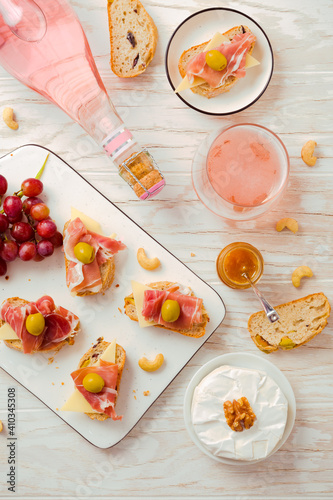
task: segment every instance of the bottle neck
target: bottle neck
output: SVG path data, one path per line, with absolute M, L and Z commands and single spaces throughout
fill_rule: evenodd
M 107 155 L 118 167 L 128 158 L 133 154 L 138 151 L 138 146 L 131 133 L 125 126 L 126 125 L 122 124 L 106 136 L 102 143 L 102 146 Z

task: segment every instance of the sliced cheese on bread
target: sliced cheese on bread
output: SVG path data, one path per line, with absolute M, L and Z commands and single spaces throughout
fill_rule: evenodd
M 152 322 L 146 321 L 142 314 L 144 298 L 144 291 L 147 290 L 153 290 L 152 288 L 148 286 L 135 281 L 131 281 L 131 283 L 134 299 L 136 309 L 138 318 L 138 320 L 140 327 L 145 327 L 157 325 L 158 323 Z
M 76 388 L 73 393 L 65 403 L 60 409 L 61 411 L 65 411 L 85 413 L 99 413 L 91 407 L 91 406 L 81 393 Z M 116 339 L 114 339 L 100 357 L 94 365 L 99 365 L 100 359 L 107 361 L 111 363 L 115 363 L 116 357 Z
M 189 81 L 187 76 L 185 76 L 174 92 L 178 93 L 184 90 L 192 88 L 206 83 L 204 79 L 195 76 L 192 85 Z M 205 47 L 204 52 L 211 50 L 217 47 L 223 43 L 230 40 L 226 36 L 220 33 L 216 33 L 210 41 Z M 246 54 L 246 58 L 245 69 L 259 65 L 260 63 L 259 61 L 249 54 Z
M 75 208 L 71 206 L 71 220 L 73 220 L 77 218 L 80 218 L 82 222 L 85 226 L 88 231 L 90 231 L 103 235 L 103 232 L 101 227 L 99 223 L 90 217 L 81 212 Z
M 8 323 L 4 323 L 0 329 L 0 340 L 20 340 L 16 333 L 15 332 Z

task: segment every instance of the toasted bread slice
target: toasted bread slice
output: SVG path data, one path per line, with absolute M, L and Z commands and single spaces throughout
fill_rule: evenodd
M 192 92 L 203 96 L 209 99 L 226 92 L 230 91 L 232 87 L 237 83 L 238 78 L 232 75 L 227 78 L 225 83 L 216 88 L 213 88 L 207 83 L 191 88 Z M 209 41 L 190 48 L 183 52 L 180 58 L 178 66 L 182 78 L 186 77 L 186 69 L 189 62 L 193 57 L 204 51 Z M 229 30 L 222 34 L 231 40 L 233 39 L 235 35 L 252 31 L 247 26 L 241 25 Z M 254 41 L 248 52 L 251 56 L 255 43 Z
M 322 293 L 317 293 L 280 305 L 275 308 L 280 317 L 279 321 L 271 324 L 263 311 L 261 311 L 251 315 L 248 322 L 248 329 L 254 342 L 259 349 L 266 353 L 269 353 L 280 349 L 289 350 L 298 347 L 309 341 L 323 330 L 327 324 L 327 319 L 330 315 L 330 305 L 326 296 Z
M 192 329 L 186 330 L 172 329 L 168 328 L 163 325 L 153 325 L 155 326 L 180 333 L 184 335 L 197 338 L 202 337 L 205 333 L 206 326 L 209 321 L 209 316 L 203 304 L 202 307 L 202 313 L 203 321 L 199 324 L 193 325 Z M 125 298 L 125 313 L 131 320 L 138 321 L 138 317 L 133 294 L 131 294 Z M 165 282 L 159 282 L 151 283 L 146 285 L 154 289 L 161 290 L 166 290 L 177 283 L 164 281 Z M 196 296 L 192 291 L 190 296 Z
M 152 19 L 146 11 L 139 0 L 108 0 L 108 15 L 110 36 L 111 54 L 111 69 L 116 75 L 123 78 L 134 77 L 144 72 L 152 60 L 155 54 L 158 37 L 158 31 Z
M 100 270 L 102 282 L 102 289 L 98 292 L 94 292 L 88 291 L 75 293 L 75 295 L 80 296 L 94 295 L 99 293 L 103 293 L 110 287 L 114 280 L 115 272 L 115 266 L 114 257 L 112 257 L 100 266 Z M 68 272 L 69 266 L 69 262 L 64 253 L 66 273 L 66 278 Z M 63 237 L 65 237 L 65 233 L 68 226 L 71 221 L 72 220 L 68 220 L 65 224 L 63 232 Z
M 39 349 L 33 352 L 50 352 L 57 353 L 65 344 L 72 345 L 76 342 L 75 341 L 74 335 L 73 335 L 59 342 L 56 348 Z M 9 347 L 16 350 L 23 352 L 23 347 L 22 342 L 19 338 L 18 340 L 4 340 L 5 344 Z M 15 307 L 19 306 L 23 306 L 29 303 L 29 301 L 22 299 L 18 297 L 15 297 L 8 299 L 8 302 Z M 74 331 L 75 334 L 79 332 L 80 326 L 79 322 Z M 0 327 L 6 323 L 0 319 Z
M 89 364 L 86 364 L 86 366 L 93 365 L 100 357 L 106 349 L 111 343 L 104 341 L 101 336 L 94 345 L 84 354 L 79 363 L 78 368 L 82 368 L 82 365 L 89 360 Z M 116 344 L 116 363 L 118 366 L 118 375 L 117 379 L 116 388 L 115 388 L 119 394 L 119 389 L 121 380 L 126 358 L 126 353 L 124 349 L 118 344 Z M 111 417 L 103 413 L 85 413 L 92 419 L 96 419 L 100 421 L 103 421 Z M 115 405 L 116 405 L 118 393 L 115 400 Z

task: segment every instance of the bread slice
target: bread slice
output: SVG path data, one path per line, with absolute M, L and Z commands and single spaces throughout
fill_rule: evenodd
M 269 353 L 280 349 L 289 350 L 301 346 L 310 340 L 322 331 L 327 324 L 327 319 L 330 315 L 330 305 L 326 296 L 322 293 L 317 293 L 280 305 L 275 308 L 280 317 L 279 321 L 271 324 L 263 311 L 261 311 L 251 315 L 248 322 L 248 329 L 254 342 L 259 349 L 266 353 Z
M 39 349 L 33 352 L 48 352 L 52 351 L 53 353 L 57 353 L 65 344 L 72 345 L 76 342 L 73 334 L 67 338 L 59 342 L 56 348 L 53 347 L 45 349 Z M 23 347 L 22 342 L 19 338 L 18 340 L 4 340 L 5 344 L 9 347 L 16 350 L 23 352 Z M 22 299 L 18 297 L 14 297 L 9 299 L 8 298 L 8 302 L 15 307 L 23 306 L 29 303 L 29 301 Z M 80 324 L 79 322 L 73 333 L 75 334 L 80 330 Z M 0 319 L 0 328 L 6 323 Z
M 99 337 L 94 345 L 84 354 L 79 363 L 78 368 L 82 368 L 82 365 L 89 360 L 89 364 L 86 364 L 85 367 L 95 364 L 106 349 L 110 344 L 110 343 L 103 340 L 103 337 Z M 116 344 L 116 363 L 118 366 L 118 375 L 117 379 L 116 388 L 115 388 L 119 394 L 119 389 L 121 380 L 126 358 L 126 353 L 124 349 L 118 344 Z M 103 413 L 85 413 L 92 419 L 96 419 L 100 421 L 103 421 L 111 417 Z M 115 400 L 115 405 L 116 405 L 118 393 Z
M 180 333 L 184 335 L 196 338 L 202 337 L 205 333 L 206 326 L 209 321 L 209 316 L 203 304 L 202 307 L 202 313 L 203 321 L 199 324 L 193 325 L 192 329 L 184 330 L 186 329 L 180 329 L 182 330 L 168 328 L 163 325 L 153 325 L 155 326 Z M 133 294 L 131 294 L 125 298 L 125 313 L 131 320 L 138 321 L 138 317 Z M 165 290 L 178 283 L 169 282 L 165 281 L 163 282 L 159 282 L 151 283 L 146 285 L 154 289 L 161 290 Z M 196 296 L 192 291 L 190 296 Z
M 191 88 L 192 92 L 203 96 L 209 99 L 231 90 L 238 80 L 237 77 L 230 75 L 227 79 L 225 83 L 216 88 L 212 88 L 208 83 L 204 83 L 195 87 Z M 178 66 L 182 78 L 186 77 L 186 69 L 189 62 L 193 57 L 204 51 L 209 41 L 193 47 L 183 52 L 180 58 Z M 247 26 L 241 25 L 229 30 L 222 34 L 231 40 L 238 34 L 241 34 L 252 31 Z M 249 49 L 248 54 L 252 53 L 255 44 L 255 40 Z
M 157 29 L 152 19 L 146 11 L 139 0 L 108 0 L 108 13 L 111 49 L 111 69 L 117 76 L 125 78 L 137 76 L 146 70 L 153 58 L 156 50 L 158 35 Z
M 103 293 L 110 287 L 114 280 L 115 272 L 115 266 L 114 257 L 112 257 L 100 266 L 100 270 L 102 283 L 102 289 L 98 292 L 87 291 L 83 292 L 76 292 L 75 295 L 80 296 L 94 295 L 99 293 Z M 64 253 L 65 262 L 66 278 L 69 268 L 69 262 Z M 72 220 L 68 220 L 65 225 L 63 232 L 63 236 L 65 239 L 65 233 L 67 228 L 71 221 Z

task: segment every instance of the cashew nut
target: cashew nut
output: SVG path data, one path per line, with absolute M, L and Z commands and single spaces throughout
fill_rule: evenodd
M 283 230 L 286 227 L 295 234 L 298 230 L 298 224 L 296 220 L 292 218 L 283 218 L 279 220 L 276 225 L 276 230 L 279 232 Z
M 295 287 L 299 287 L 300 285 L 301 279 L 304 277 L 312 277 L 313 273 L 311 269 L 307 266 L 301 266 L 299 267 L 293 271 L 292 276 L 292 282 Z
M 19 126 L 17 122 L 14 119 L 14 112 L 12 108 L 8 107 L 6 107 L 3 111 L 3 119 L 7 126 L 13 130 L 17 130 Z
M 306 143 L 302 148 L 301 152 L 301 156 L 304 162 L 309 166 L 313 166 L 316 164 L 317 158 L 318 157 L 313 156 L 314 150 L 317 145 L 316 141 L 310 140 L 306 142 Z
M 164 361 L 164 357 L 161 353 L 156 356 L 154 360 L 152 361 L 149 360 L 145 357 L 140 358 L 139 362 L 138 363 L 141 369 L 145 371 L 152 372 L 158 370 L 162 365 Z
M 160 266 L 160 261 L 157 257 L 149 259 L 146 255 L 145 251 L 143 248 L 139 248 L 137 252 L 137 258 L 138 262 L 142 268 L 143 267 L 146 270 L 154 270 Z

